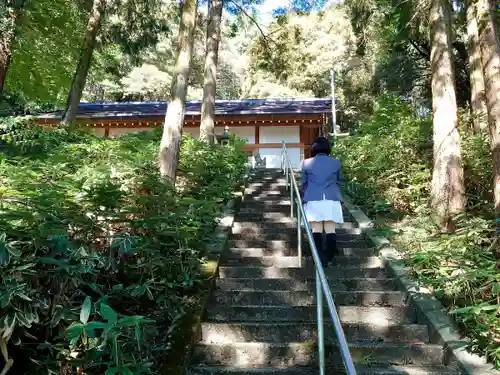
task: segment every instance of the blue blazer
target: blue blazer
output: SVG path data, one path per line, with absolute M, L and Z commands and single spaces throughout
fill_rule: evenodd
M 343 201 L 341 190 L 343 183 L 343 176 L 340 161 L 325 154 L 317 154 L 314 158 L 310 158 L 303 161 L 301 165 L 301 189 L 303 202 L 316 201 L 323 200 L 323 194 L 326 200 Z

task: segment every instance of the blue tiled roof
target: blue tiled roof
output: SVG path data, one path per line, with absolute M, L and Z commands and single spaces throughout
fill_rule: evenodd
M 231 115 L 288 114 L 300 113 L 304 114 L 325 113 L 330 113 L 331 109 L 331 98 L 313 98 L 309 99 L 258 99 L 236 100 L 220 100 L 216 101 L 216 115 Z M 106 103 L 81 103 L 76 117 L 83 118 L 109 119 L 118 118 L 122 119 L 145 118 L 156 118 L 164 116 L 167 108 L 167 102 L 110 102 Z M 193 116 L 200 115 L 201 109 L 201 101 L 191 101 L 186 103 L 186 115 Z M 50 118 L 59 117 L 62 113 L 51 113 L 39 117 L 48 119 Z

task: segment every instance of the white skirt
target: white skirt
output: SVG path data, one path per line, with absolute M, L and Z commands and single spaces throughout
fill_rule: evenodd
M 339 224 L 344 223 L 342 207 L 340 201 L 326 200 L 324 196 L 322 201 L 312 201 L 305 203 L 304 208 L 305 214 L 308 222 L 313 222 L 332 221 Z

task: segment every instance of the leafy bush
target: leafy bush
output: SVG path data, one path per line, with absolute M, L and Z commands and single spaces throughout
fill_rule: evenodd
M 132 134 L 115 140 L 98 138 L 80 131 L 65 129 L 45 131 L 15 119 L 6 119 L 0 128 L 0 297 L 0 344 L 14 359 L 13 374 L 146 374 L 154 368 L 155 352 L 168 350 L 170 334 L 183 314 L 184 300 L 194 293 L 201 280 L 201 265 L 204 259 L 204 242 L 215 226 L 221 204 L 228 200 L 244 169 L 246 157 L 236 139 L 232 147 L 211 147 L 188 137 L 184 139 L 181 155 L 182 189 L 165 185 L 159 176 L 156 158 L 160 135 L 159 131 Z
M 467 212 L 457 217 L 457 232 L 453 234 L 441 234 L 434 222 L 432 210 L 428 206 L 432 164 L 432 118 L 416 116 L 410 105 L 392 97 L 382 97 L 377 104 L 374 114 L 359 124 L 357 131 L 350 137 L 341 141 L 334 151 L 342 160 L 348 182 L 346 189 L 348 194 L 373 217 L 379 226 L 390 226 L 393 241 L 406 255 L 407 263 L 421 282 L 432 289 L 454 315 L 470 341 L 470 350 L 487 356 L 500 369 L 500 320 L 498 316 L 500 284 L 500 275 L 494 253 L 494 211 L 492 203 L 492 170 L 487 138 L 483 135 L 474 135 L 464 125 L 462 129 L 462 151 L 466 192 L 468 199 Z M 461 124 L 467 124 L 467 119 L 463 115 Z

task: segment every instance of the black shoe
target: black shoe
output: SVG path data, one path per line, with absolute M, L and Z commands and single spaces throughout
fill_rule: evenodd
M 324 268 L 328 267 L 328 262 L 326 257 L 325 250 L 323 244 L 323 233 L 313 233 L 313 237 L 316 248 L 321 262 Z
M 333 260 L 335 256 L 339 255 L 339 252 L 337 248 L 336 233 L 327 233 L 326 236 L 326 252 L 325 250 L 327 261 L 328 263 L 332 261 Z

